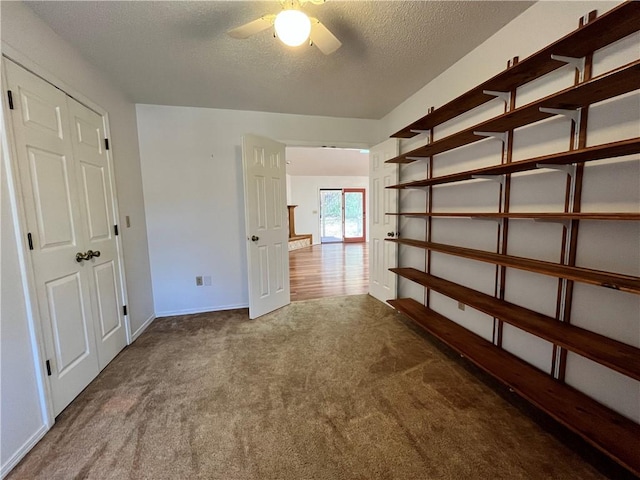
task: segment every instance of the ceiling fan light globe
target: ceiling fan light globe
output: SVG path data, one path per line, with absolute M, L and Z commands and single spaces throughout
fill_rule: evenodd
M 301 45 L 306 42 L 309 37 L 311 29 L 311 22 L 308 16 L 304 13 L 298 10 L 283 10 L 276 16 L 274 24 L 275 30 L 278 37 L 285 45 L 295 47 Z

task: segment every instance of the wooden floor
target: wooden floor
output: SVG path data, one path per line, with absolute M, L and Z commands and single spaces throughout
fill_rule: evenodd
M 334 243 L 315 245 L 290 252 L 290 277 L 291 297 L 292 301 L 335 296 L 364 294 L 368 292 L 368 282 L 369 278 L 368 265 L 368 243 Z

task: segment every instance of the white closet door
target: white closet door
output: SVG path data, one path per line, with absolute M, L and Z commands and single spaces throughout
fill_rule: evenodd
M 126 344 L 119 267 L 115 240 L 113 234 L 113 211 L 112 181 L 104 148 L 104 126 L 100 116 L 78 103 L 56 88 L 10 61 L 5 61 L 7 87 L 12 93 L 14 110 L 10 110 L 20 184 L 29 236 L 31 264 L 33 268 L 39 317 L 43 330 L 47 357 L 51 374 L 49 378 L 55 416 L 59 413 L 96 377 L 99 372 Z M 79 261 L 78 254 L 85 256 L 89 250 L 100 252 L 100 256 Z

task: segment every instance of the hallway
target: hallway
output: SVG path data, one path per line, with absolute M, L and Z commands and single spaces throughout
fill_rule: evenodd
M 335 296 L 366 294 L 368 290 L 369 271 L 368 258 L 368 243 L 335 243 L 333 244 L 320 244 L 290 252 L 290 276 L 291 300 L 295 301 Z

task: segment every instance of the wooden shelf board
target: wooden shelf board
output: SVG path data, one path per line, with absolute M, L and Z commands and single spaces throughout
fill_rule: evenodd
M 562 165 L 607 159 L 640 153 L 640 137 L 569 151 L 562 152 L 504 164 L 485 167 L 449 175 L 403 183 L 386 187 L 395 189 L 414 188 L 472 180 L 479 175 L 501 175 L 536 170 L 538 165 Z
M 513 355 L 497 347 L 475 334 L 411 299 L 395 299 L 387 302 L 410 318 L 427 331 L 464 356 L 483 370 L 508 386 L 524 398 L 579 435 L 591 444 L 636 474 L 640 474 L 640 455 L 638 455 L 638 444 L 640 436 L 640 426 L 575 389 L 558 381 Z
M 411 138 L 417 134 L 411 130 L 428 130 L 491 100 L 496 97 L 482 93 L 486 90 L 508 92 L 565 65 L 565 63 L 551 59 L 551 54 L 580 58 L 640 30 L 640 2 L 626 2 L 604 14 L 516 64 L 414 122 L 391 136 L 401 138 Z
M 412 268 L 390 268 L 396 274 L 474 308 L 514 326 L 608 367 L 632 378 L 640 381 L 640 349 L 612 339 L 566 323 L 494 297 Z
M 577 267 L 564 265 L 521 257 L 500 254 L 467 248 L 411 239 L 397 238 L 389 238 L 385 241 L 395 242 L 402 245 L 406 245 L 470 259 L 552 276 L 589 284 L 601 286 L 631 293 L 640 294 L 640 278 L 632 276 Z
M 573 213 L 550 213 L 546 212 L 542 213 L 516 213 L 512 212 L 508 213 L 474 213 L 470 212 L 466 213 L 457 212 L 453 213 L 411 212 L 402 212 L 400 213 L 385 213 L 389 215 L 415 217 L 448 218 L 494 218 L 499 219 L 503 218 L 514 219 L 566 220 L 599 220 L 622 221 L 636 221 L 640 220 L 640 213 L 626 213 L 622 212 L 614 213 L 591 213 L 587 212 Z
M 640 88 L 640 59 L 584 82 L 530 103 L 451 135 L 386 161 L 385 163 L 411 163 L 417 160 L 411 160 L 406 157 L 428 157 L 479 141 L 485 138 L 474 133 L 475 131 L 492 132 L 504 132 L 537 122 L 556 115 L 552 113 L 542 112 L 539 108 L 567 109 L 571 110 L 586 106 L 633 91 Z

